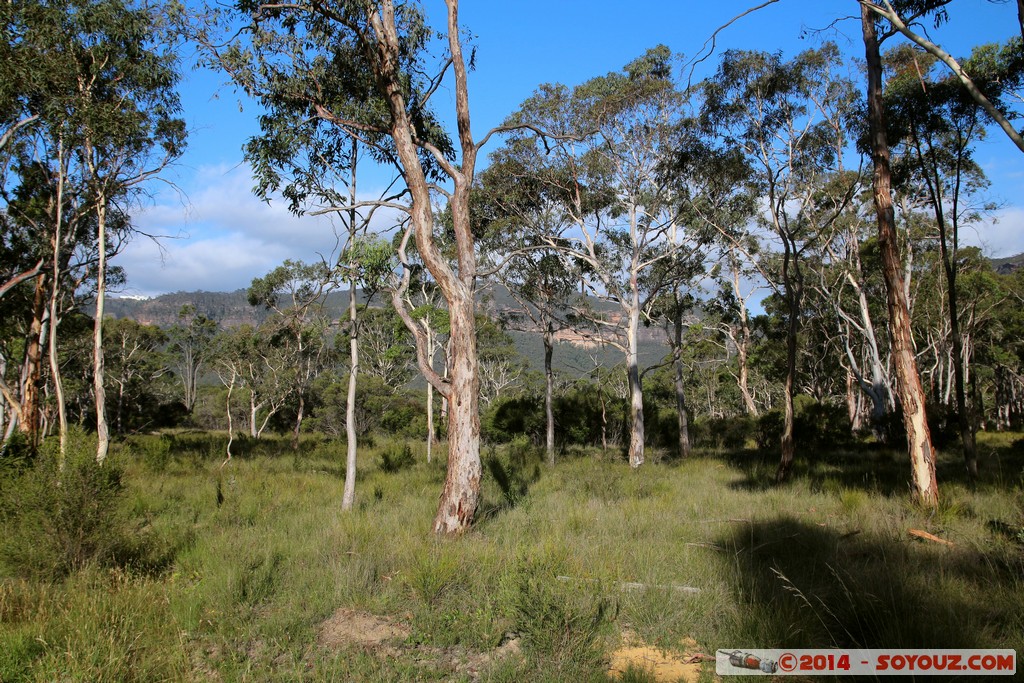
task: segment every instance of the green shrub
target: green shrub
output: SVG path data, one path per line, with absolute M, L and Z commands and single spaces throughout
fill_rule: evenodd
M 845 407 L 836 405 L 818 402 L 807 396 L 796 396 L 794 402 L 794 440 L 809 454 L 815 454 L 821 449 L 829 449 L 848 444 L 854 440 Z M 759 449 L 770 449 L 779 447 L 784 426 L 784 416 L 780 410 L 773 410 L 762 415 L 758 420 L 754 435 L 754 439 Z
M 758 449 L 765 450 L 777 447 L 780 442 L 784 424 L 784 417 L 781 411 L 776 410 L 772 410 L 761 415 L 757 420 L 754 437 Z
M 102 467 L 95 462 L 95 440 L 74 431 L 70 436 L 64 466 L 60 467 L 58 443 L 53 438 L 45 443 L 33 467 L 19 475 L 2 481 L 0 495 L 0 558 L 9 570 L 20 575 L 48 579 L 62 577 L 91 561 L 109 561 L 123 545 L 122 524 L 118 509 L 123 490 L 121 467 L 110 457 Z
M 744 448 L 749 440 L 756 439 L 757 425 L 752 417 L 744 416 L 735 416 L 726 418 L 712 418 L 699 421 L 693 426 L 692 433 L 695 444 L 700 447 L 721 450 L 735 450 Z M 675 434 L 678 439 L 678 427 Z
M 406 442 L 402 444 L 396 444 L 385 447 L 380 453 L 380 459 L 378 464 L 381 471 L 388 473 L 394 473 L 411 467 L 416 463 L 411 448 Z
M 549 561 L 529 559 L 518 561 L 503 581 L 506 608 L 527 652 L 550 661 L 556 670 L 582 671 L 595 666 L 601 661 L 602 651 L 599 637 L 611 617 L 609 600 L 599 595 L 599 586 L 587 586 L 593 593 L 577 592 L 572 583 L 558 580 L 554 567 Z
M 26 437 L 22 432 L 15 430 L 7 441 L 0 444 L 0 478 L 7 476 L 15 476 L 32 465 L 35 455 Z
M 795 437 L 800 443 L 817 451 L 823 449 L 832 449 L 837 446 L 849 444 L 853 441 L 850 421 L 845 406 L 815 401 L 807 397 L 799 397 L 805 399 L 796 406 Z
M 165 472 L 171 460 L 171 453 L 175 445 L 175 437 L 171 434 L 162 434 L 158 437 L 150 437 L 138 442 L 139 453 L 144 464 L 151 472 L 158 473 Z
M 448 552 L 446 547 L 436 542 L 425 551 L 417 553 L 413 558 L 405 580 L 409 587 L 425 605 L 435 605 L 444 593 L 453 587 L 464 570 L 456 553 Z
M 525 436 L 536 439 L 545 432 L 544 404 L 543 397 L 538 395 L 501 397 L 494 401 L 482 417 L 482 437 L 488 443 L 504 443 L 510 441 L 517 436 Z

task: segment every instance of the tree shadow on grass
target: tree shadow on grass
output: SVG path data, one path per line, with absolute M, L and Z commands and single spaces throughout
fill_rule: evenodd
M 536 448 L 522 447 L 510 448 L 500 455 L 493 449 L 482 458 L 485 472 L 482 483 L 482 494 L 476 515 L 475 524 L 480 524 L 518 506 L 527 497 L 530 487 L 540 479 L 541 473 L 540 463 L 541 459 Z
M 763 491 L 801 481 L 808 483 L 812 490 L 831 489 L 859 489 L 886 496 L 907 495 L 911 492 L 911 471 L 908 456 L 904 450 L 872 444 L 855 444 L 834 449 L 798 449 L 788 481 L 780 485 L 774 480 L 779 457 L 775 449 L 759 450 L 749 449 L 725 452 L 717 456 L 742 474 L 743 478 L 732 483 L 733 489 Z M 969 479 L 959 451 L 939 451 L 936 466 L 937 478 L 940 485 L 955 483 L 978 490 L 1008 490 L 1021 483 L 1024 472 L 1024 442 L 1015 442 L 1004 446 L 982 445 L 979 449 L 979 477 L 973 481 Z
M 738 525 L 715 542 L 726 551 L 736 606 L 729 635 L 738 641 L 724 644 L 720 647 L 858 648 L 1024 648 L 1024 556 L 1017 550 L 983 552 L 861 533 L 846 534 L 785 516 L 774 520 Z

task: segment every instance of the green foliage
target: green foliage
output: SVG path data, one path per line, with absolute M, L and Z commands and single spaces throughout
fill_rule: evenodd
M 411 449 L 407 443 L 395 443 L 384 447 L 380 452 L 378 466 L 381 471 L 387 473 L 395 473 L 413 466 L 416 462 Z
M 443 545 L 443 542 L 433 542 L 428 545 L 428 552 L 419 553 L 413 559 L 408 577 L 406 581 L 418 598 L 428 605 L 436 605 L 441 597 L 454 586 L 465 569 L 453 549 Z
M 395 248 L 387 241 L 375 236 L 365 236 L 354 240 L 349 246 L 338 265 L 339 274 L 362 285 L 363 293 L 371 295 L 383 287 L 397 265 L 397 256 Z
M 147 468 L 154 472 L 165 472 L 171 460 L 172 447 L 175 447 L 175 437 L 171 434 L 164 433 L 155 438 L 149 438 L 142 441 L 139 448 L 141 457 L 143 462 Z
M 30 446 L 27 437 L 19 429 L 12 433 L 10 437 L 0 445 L 0 480 L 9 477 L 14 477 L 31 466 L 36 454 Z
M 512 566 L 501 582 L 505 608 L 528 653 L 541 656 L 552 671 L 567 677 L 594 668 L 601 658 L 600 637 L 605 630 L 614 611 L 612 602 L 601 595 L 601 590 L 576 591 L 570 582 L 557 580 L 561 562 L 551 557 L 540 557 L 530 559 L 520 558 Z
M 281 577 L 284 556 L 279 551 L 265 552 L 257 551 L 239 564 L 230 580 L 233 601 L 240 606 L 254 607 L 272 597 Z
M 625 401 L 610 395 L 604 388 L 591 383 L 582 381 L 555 397 L 553 409 L 556 427 L 556 442 L 563 448 L 573 445 L 600 445 L 602 441 L 602 423 L 606 421 L 605 429 L 607 440 L 614 442 L 620 440 L 626 427 L 625 414 Z M 518 436 L 525 436 L 535 442 L 543 442 L 546 425 L 543 408 L 543 396 L 533 395 L 500 397 L 489 406 L 482 419 L 482 435 L 485 440 L 496 443 L 506 443 Z
M 544 431 L 543 400 L 534 394 L 528 396 L 500 397 L 492 403 L 482 417 L 482 436 L 485 441 L 495 443 L 506 443 L 518 435 L 524 435 L 534 438 L 539 437 Z
M 593 499 L 605 503 L 616 503 L 621 501 L 626 495 L 621 471 L 616 471 L 608 467 L 592 469 L 583 474 L 576 483 L 577 488 L 585 499 Z
M 0 493 L 0 523 L 4 532 L 0 541 L 0 558 L 8 570 L 23 576 L 54 579 L 65 576 L 91 562 L 110 563 L 126 541 L 119 506 L 123 493 L 123 470 L 115 460 L 108 460 L 102 467 L 95 464 L 95 441 L 73 431 L 62 467 L 56 440 L 47 441 L 32 468 L 2 481 Z
M 356 431 L 361 439 L 376 432 L 405 437 L 420 436 L 426 432 L 426 410 L 420 398 L 407 392 L 397 391 L 378 377 L 360 374 L 357 378 L 355 410 Z M 308 421 L 309 428 L 330 436 L 341 437 L 345 434 L 345 425 L 347 405 L 347 377 L 336 378 L 324 376 L 314 385 L 312 414 Z
M 730 417 L 702 419 L 694 424 L 691 430 L 691 438 L 696 447 L 718 450 L 737 450 L 747 447 L 757 434 L 757 444 L 759 448 L 765 448 L 761 444 L 760 421 L 746 415 Z
M 531 484 L 525 500 L 481 521 L 460 539 L 435 539 L 428 531 L 443 462 L 429 468 L 420 464 L 387 475 L 373 466 L 374 450 L 361 450 L 365 491 L 379 490 L 384 504 L 368 502 L 349 514 L 339 513 L 340 457 L 336 442 L 304 438 L 296 455 L 285 438 L 267 437 L 221 471 L 223 502 L 216 505 L 214 475 L 222 460 L 223 434 L 174 433 L 166 467 L 159 472 L 144 462 L 144 444 L 159 435 L 132 436 L 131 455 L 111 454 L 122 467 L 119 519 L 133 537 L 156 537 L 145 557 L 165 571 L 125 571 L 119 550 L 101 567 L 95 561 L 59 580 L 0 578 L 0 676 L 3 680 L 188 681 L 201 677 L 228 680 L 450 680 L 462 675 L 452 662 L 474 661 L 517 636 L 523 651 L 479 667 L 481 680 L 522 681 L 606 680 L 604 653 L 625 625 L 648 643 L 676 650 L 683 637 L 694 638 L 703 653 L 736 641 L 811 648 L 907 646 L 923 642 L 949 647 L 1023 647 L 1022 511 L 1016 487 L 1023 462 L 1011 435 L 980 434 L 979 445 L 999 467 L 982 468 L 980 482 L 967 486 L 958 457 L 939 455 L 946 501 L 935 515 L 905 503 L 905 456 L 895 451 L 823 452 L 817 462 L 799 467 L 786 487 L 758 487 L 743 457 L 710 454 L 671 466 L 650 464 L 635 473 L 624 463 L 588 456 L 564 459 Z M 353 644 L 338 650 L 322 647 L 320 624 L 340 607 L 409 626 L 409 639 L 378 648 Z M 492 450 L 508 473 L 519 462 L 526 477 L 540 456 L 526 440 Z M 906 528 L 922 528 L 957 544 L 951 548 L 908 540 Z M 485 471 L 485 496 L 502 501 L 502 489 Z M 676 585 L 696 586 L 700 593 L 677 592 Z M 423 444 L 409 446 L 418 458 Z
M 815 401 L 809 397 L 801 395 L 794 399 L 794 439 L 800 449 L 805 449 L 809 456 L 815 457 L 820 451 L 838 447 L 852 443 L 854 439 L 850 429 L 850 423 L 844 407 Z M 784 416 L 780 410 L 772 410 L 761 415 L 757 422 L 754 439 L 759 449 L 764 450 L 776 449 L 779 445 L 784 425 Z
M 358 332 L 359 372 L 378 378 L 387 385 L 395 389 L 406 384 L 415 372 L 415 345 L 411 335 L 394 309 L 390 306 L 385 308 L 364 308 L 359 313 Z M 340 334 L 336 340 L 336 346 L 340 349 L 344 343 L 347 348 L 350 338 L 347 334 Z

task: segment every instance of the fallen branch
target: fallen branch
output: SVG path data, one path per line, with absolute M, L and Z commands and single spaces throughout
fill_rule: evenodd
M 716 661 L 716 657 L 714 655 L 710 655 L 701 653 L 696 653 L 683 661 L 684 664 L 692 664 L 699 663 L 707 661 Z
M 637 582 L 619 582 L 615 585 L 621 590 L 628 591 L 643 590 L 651 588 L 655 589 L 670 590 L 686 593 L 694 594 L 702 592 L 700 588 L 676 584 L 645 584 Z M 596 583 L 597 579 L 583 579 L 560 575 L 555 577 L 557 580 L 565 582 L 581 582 Z
M 909 534 L 918 538 L 930 541 L 951 547 L 953 547 L 954 543 L 931 534 L 922 530 L 914 529 L 908 529 Z

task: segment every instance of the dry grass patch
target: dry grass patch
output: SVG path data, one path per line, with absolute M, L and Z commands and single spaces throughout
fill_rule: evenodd
M 620 646 L 610 654 L 609 677 L 615 678 L 622 676 L 631 670 L 642 670 L 652 681 L 671 683 L 682 681 L 686 683 L 696 683 L 700 678 L 702 667 L 701 660 L 697 655 L 697 642 L 690 638 L 685 638 L 680 641 L 680 646 L 687 654 L 676 654 L 660 648 L 652 647 L 631 631 L 623 630 Z

